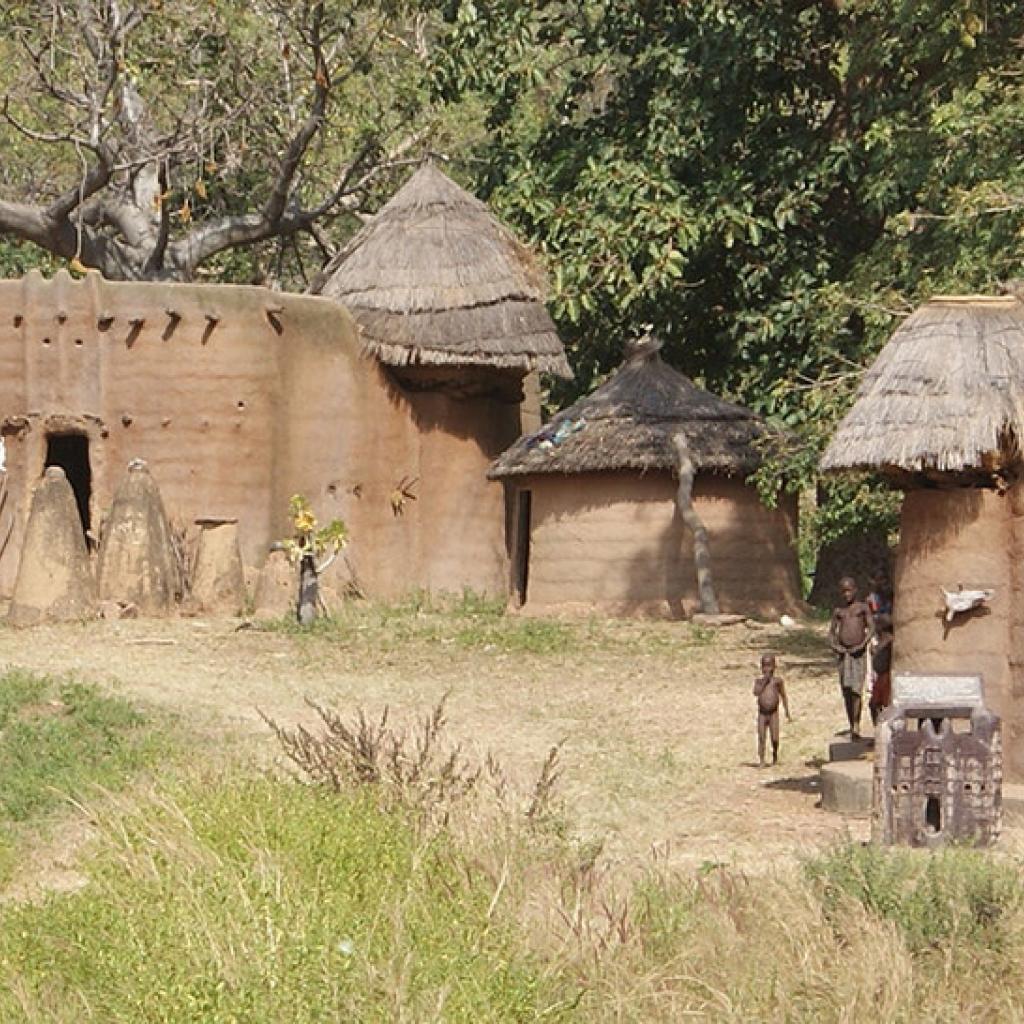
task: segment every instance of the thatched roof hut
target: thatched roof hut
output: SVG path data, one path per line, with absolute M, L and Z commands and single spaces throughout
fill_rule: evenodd
M 457 185 L 432 163 L 425 163 L 333 260 L 312 290 L 345 303 L 359 325 L 363 343 L 380 361 L 395 366 L 420 365 L 480 366 L 544 372 L 571 378 L 563 347 L 545 306 L 545 278 L 534 256 L 493 215 L 486 205 Z
M 902 324 L 862 379 L 854 406 L 841 423 L 821 462 L 825 470 L 860 469 L 879 471 L 899 481 L 909 482 L 908 475 L 934 479 L 954 475 L 962 481 L 990 479 L 1005 463 L 1019 457 L 1019 445 L 1024 436 L 1024 305 L 1013 296 L 939 296 L 924 304 Z
M 778 508 L 768 509 L 745 478 L 761 460 L 757 443 L 769 429 L 754 413 L 705 392 L 661 360 L 659 342 L 649 339 L 634 346 L 623 364 L 608 381 L 537 431 L 523 436 L 491 466 L 490 476 L 503 479 L 512 512 L 512 597 L 525 612 L 542 614 L 604 611 L 611 614 L 684 617 L 704 606 L 696 587 L 698 562 L 692 526 L 685 523 L 679 504 L 678 453 L 672 440 L 682 435 L 693 472 L 688 507 L 707 534 L 717 600 L 722 611 L 772 615 L 799 609 L 800 591 L 794 545 L 795 504 L 788 495 Z
M 984 679 L 986 702 L 1002 717 L 1004 766 L 1008 779 L 1024 780 L 1024 665 L 1020 654 L 1024 623 L 1024 457 L 1024 306 L 1015 296 L 939 296 L 922 305 L 899 327 L 862 380 L 855 404 L 841 423 L 822 460 L 825 470 L 859 469 L 879 472 L 905 490 L 895 564 L 894 671 L 941 675 L 980 674 Z M 961 588 L 993 593 L 987 606 L 948 618 L 943 593 Z
M 647 339 L 634 345 L 621 366 L 605 384 L 555 416 L 542 430 L 522 438 L 495 462 L 489 475 L 499 478 L 541 473 L 577 473 L 616 469 L 675 470 L 677 457 L 670 438 L 680 431 L 685 435 L 695 470 L 744 477 L 757 468 L 761 459 L 756 443 L 768 433 L 765 423 L 752 412 L 703 390 L 662 360 L 659 340 Z

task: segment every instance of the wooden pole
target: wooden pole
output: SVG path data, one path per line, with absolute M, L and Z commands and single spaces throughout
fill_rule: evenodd
M 701 613 L 717 616 L 720 612 L 714 588 L 711 566 L 711 557 L 707 530 L 693 506 L 692 491 L 695 473 L 685 436 L 681 431 L 677 431 L 671 439 L 677 458 L 678 487 L 676 497 L 676 505 L 683 520 L 693 537 L 698 597 Z
M 297 621 L 304 626 L 309 626 L 316 619 L 319 605 L 319 583 L 314 560 L 312 554 L 302 555 L 299 570 L 299 592 L 297 604 Z

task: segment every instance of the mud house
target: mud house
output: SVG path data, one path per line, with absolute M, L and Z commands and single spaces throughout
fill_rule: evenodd
M 318 296 L 285 295 L 253 287 L 111 283 L 92 273 L 77 282 L 62 272 L 50 281 L 33 272 L 20 281 L 0 282 L 0 426 L 6 450 L 6 479 L 0 515 L 0 592 L 9 594 L 15 577 L 30 496 L 47 465 L 61 465 L 73 487 L 84 532 L 93 536 L 130 459 L 145 458 L 160 487 L 169 516 L 183 529 L 201 518 L 236 519 L 246 563 L 259 566 L 270 542 L 286 534 L 289 495 L 306 493 L 322 517 L 342 516 L 349 525 L 353 542 L 336 571 L 366 594 L 392 596 L 414 588 L 502 593 L 508 584 L 502 488 L 486 479 L 487 465 L 522 431 L 522 379 L 531 372 L 569 373 L 561 346 L 543 306 L 542 280 L 530 256 L 479 202 L 432 167 L 423 167 L 341 254 Z
M 933 298 L 904 321 L 864 376 L 854 405 L 841 423 L 823 458 L 825 470 L 867 470 L 881 474 L 904 491 L 895 574 L 895 672 L 983 675 L 986 703 L 1003 718 L 1006 773 L 1024 779 L 1024 600 L 1024 485 L 1021 480 L 1024 427 L 1024 306 L 1012 296 L 949 296 Z M 950 616 L 943 593 L 961 588 L 995 591 L 990 601 L 975 609 Z
M 601 610 L 612 614 L 684 617 L 697 608 L 693 539 L 676 506 L 678 456 L 673 439 L 682 436 L 695 472 L 691 503 L 708 532 L 714 584 L 722 611 L 764 615 L 794 610 L 799 606 L 800 590 L 794 541 L 795 505 L 767 509 L 746 479 L 761 462 L 756 442 L 766 434 L 766 425 L 751 412 L 700 389 L 662 360 L 656 340 L 636 345 L 616 373 L 603 386 L 559 414 L 540 431 L 523 436 L 495 462 L 490 475 L 505 482 L 513 511 L 513 601 L 528 612 Z

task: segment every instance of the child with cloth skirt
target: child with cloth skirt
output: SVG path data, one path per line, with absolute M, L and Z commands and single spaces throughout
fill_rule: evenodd
M 839 681 L 852 740 L 860 740 L 859 735 L 862 701 L 868 659 L 866 654 L 869 642 L 874 632 L 873 616 L 867 602 L 858 599 L 857 583 L 851 577 L 844 577 L 839 583 L 840 603 L 834 608 L 829 633 L 830 645 L 838 660 Z

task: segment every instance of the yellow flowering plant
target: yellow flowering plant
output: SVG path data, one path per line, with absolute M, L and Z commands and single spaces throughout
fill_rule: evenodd
M 331 564 L 348 542 L 348 528 L 342 519 L 335 519 L 321 527 L 307 497 L 297 493 L 290 498 L 289 510 L 293 531 L 292 537 L 281 542 L 279 547 L 284 550 L 291 562 L 299 568 L 299 591 L 296 612 L 298 620 L 303 625 L 309 625 L 324 608 L 319 593 L 319 577 Z
M 320 525 L 308 499 L 302 493 L 291 496 L 289 504 L 289 512 L 293 529 L 293 537 L 283 541 L 281 546 L 294 564 L 300 564 L 303 558 L 308 556 L 315 560 L 327 557 L 324 562 L 315 566 L 317 574 L 322 573 L 348 543 L 348 528 L 342 519 L 335 519 L 324 526 Z

